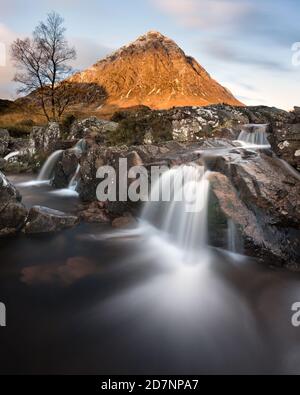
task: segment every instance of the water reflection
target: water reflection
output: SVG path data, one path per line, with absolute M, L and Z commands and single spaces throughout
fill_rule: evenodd
M 96 264 L 90 261 L 84 257 L 75 257 L 67 259 L 66 264 L 45 264 L 41 266 L 29 266 L 21 270 L 21 281 L 28 285 L 41 284 L 45 283 L 46 284 L 57 282 L 63 285 L 70 285 L 77 281 L 93 274 L 98 270 Z

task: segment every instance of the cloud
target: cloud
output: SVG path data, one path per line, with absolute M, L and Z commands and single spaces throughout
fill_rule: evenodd
M 240 64 L 244 65 L 255 66 L 264 69 L 269 69 L 273 71 L 291 71 L 291 67 L 287 67 L 284 63 L 273 59 L 269 59 L 264 56 L 264 57 L 258 53 L 257 54 L 250 52 L 244 52 L 243 46 L 237 47 L 228 43 L 218 41 L 218 40 L 202 42 L 202 44 L 205 52 L 213 58 L 227 62 Z
M 152 4 L 163 12 L 175 18 L 178 23 L 188 27 L 196 27 L 214 29 L 221 26 L 228 26 L 233 27 L 242 23 L 243 19 L 257 10 L 249 0 L 242 0 L 238 1 L 234 0 L 150 0 Z
M 70 45 L 75 47 L 77 53 L 77 57 L 72 66 L 78 70 L 82 70 L 93 65 L 97 61 L 103 58 L 107 55 L 113 52 L 113 49 L 105 46 L 96 42 L 92 39 L 88 38 L 78 38 L 80 37 L 74 38 L 74 37 L 69 40 L 70 41 Z
M 9 55 L 9 49 L 11 44 L 16 38 L 16 34 L 3 24 L 0 23 L 0 39 L 1 47 L 3 52 L 1 58 L 6 61 L 0 66 L 0 98 L 12 99 L 14 97 L 15 89 L 15 85 L 12 81 L 14 76 L 14 68 Z

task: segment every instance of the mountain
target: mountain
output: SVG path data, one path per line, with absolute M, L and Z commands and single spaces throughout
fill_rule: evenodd
M 76 74 L 68 80 L 81 86 L 90 86 L 89 96 L 95 98 L 93 90 L 100 87 L 106 96 L 105 104 L 123 108 L 144 105 L 154 109 L 164 109 L 182 106 L 202 106 L 211 104 L 224 103 L 234 105 L 243 105 L 227 89 L 214 80 L 194 58 L 186 56 L 175 42 L 158 32 L 152 31 L 140 37 L 132 43 L 123 47 L 114 53 L 82 72 Z M 98 98 L 103 100 L 103 94 Z

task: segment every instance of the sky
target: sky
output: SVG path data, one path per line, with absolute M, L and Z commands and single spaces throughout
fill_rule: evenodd
M 16 85 L 12 81 L 14 69 L 9 57 L 9 46 L 16 37 L 23 38 L 30 35 L 36 25 L 51 11 L 59 12 L 64 18 L 67 29 L 67 37 L 77 50 L 77 59 L 74 63 L 75 69 L 82 70 L 116 49 L 150 30 L 157 30 L 174 40 L 188 55 L 192 56 L 219 82 L 231 90 L 235 96 L 248 105 L 268 105 L 290 110 L 296 105 L 300 106 L 300 43 L 300 31 L 299 27 L 300 11 L 300 0 L 125 0 L 0 0 L 0 98 L 16 99 Z

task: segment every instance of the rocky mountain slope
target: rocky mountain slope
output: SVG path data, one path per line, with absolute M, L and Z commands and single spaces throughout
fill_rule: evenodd
M 164 109 L 182 106 L 202 106 L 210 104 L 224 103 L 234 105 L 242 104 L 225 88 L 215 81 L 195 59 L 187 56 L 174 41 L 157 32 L 149 32 L 130 44 L 123 47 L 113 54 L 98 62 L 90 68 L 73 76 L 69 82 L 87 86 L 89 85 L 92 92 L 96 86 L 101 87 L 106 94 L 105 104 L 112 105 L 122 108 L 144 105 L 154 109 Z M 103 103 L 103 94 L 98 100 Z M 93 96 L 91 91 L 88 96 Z

